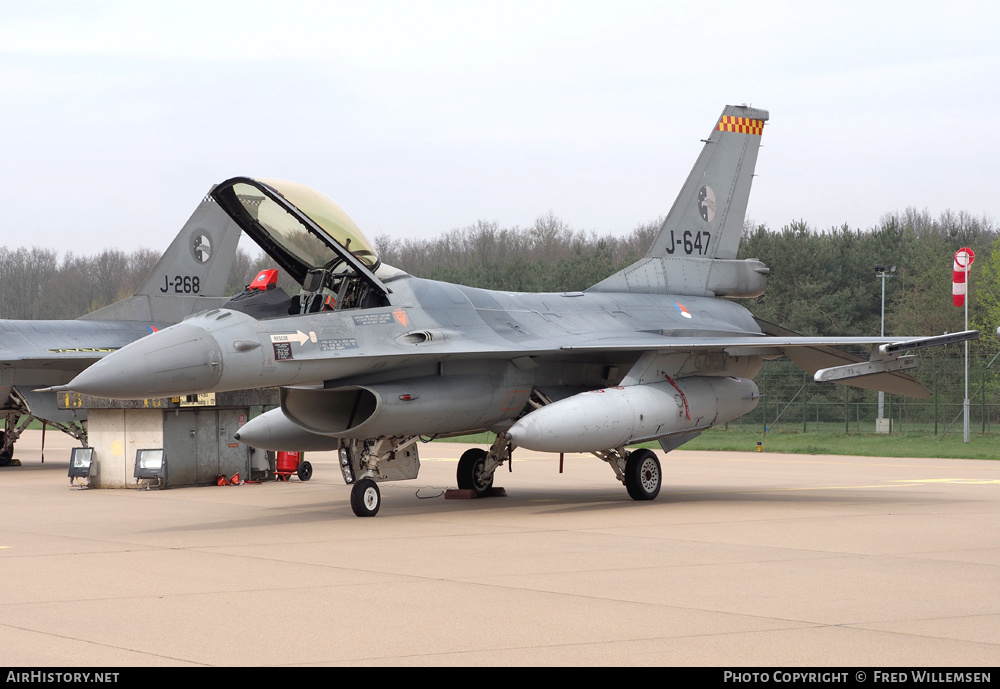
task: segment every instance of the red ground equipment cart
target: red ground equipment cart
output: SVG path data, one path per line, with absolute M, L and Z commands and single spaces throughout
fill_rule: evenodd
M 280 480 L 287 481 L 292 474 L 296 475 L 302 481 L 307 481 L 311 478 L 312 472 L 311 464 L 303 459 L 305 453 L 299 452 L 292 452 L 278 451 L 276 458 L 275 480 Z

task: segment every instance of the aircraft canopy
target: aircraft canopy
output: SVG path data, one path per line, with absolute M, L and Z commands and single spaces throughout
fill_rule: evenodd
M 211 194 L 240 227 L 292 276 L 301 283 L 308 273 L 319 269 L 334 274 L 364 266 L 363 272 L 374 271 L 381 262 L 373 246 L 342 208 L 324 195 L 305 185 L 289 181 L 238 177 L 226 181 L 216 187 Z

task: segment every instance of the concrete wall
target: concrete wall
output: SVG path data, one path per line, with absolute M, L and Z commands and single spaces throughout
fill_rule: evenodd
M 163 409 L 91 409 L 88 414 L 88 441 L 94 452 L 95 465 L 92 469 L 90 484 L 98 488 L 133 487 L 137 484 L 133 476 L 136 450 L 163 447 Z

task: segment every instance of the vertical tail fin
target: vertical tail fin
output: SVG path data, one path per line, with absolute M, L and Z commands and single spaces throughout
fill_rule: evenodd
M 751 184 L 764 125 L 770 116 L 767 111 L 744 106 L 726 106 L 711 133 L 645 258 L 589 289 L 596 291 L 666 292 L 691 295 L 752 296 L 761 293 L 767 269 L 758 262 L 735 261 L 748 204 Z
M 727 106 L 705 144 L 703 149 L 646 257 L 689 256 L 707 258 L 732 259 L 736 257 L 749 198 L 751 184 L 763 128 L 769 116 L 767 111 L 741 106 Z
M 139 288 L 134 296 L 98 310 L 82 318 L 92 320 L 135 320 L 167 323 L 178 322 L 191 313 L 220 306 L 225 301 L 224 292 L 236 256 L 241 230 L 210 196 L 206 195 Z
M 241 233 L 240 229 L 218 205 L 211 196 L 206 195 L 135 294 L 153 296 L 191 294 L 203 297 L 223 297 Z

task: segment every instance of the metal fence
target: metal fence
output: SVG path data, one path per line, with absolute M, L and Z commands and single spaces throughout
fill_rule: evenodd
M 742 428 L 764 431 L 840 431 L 846 433 L 874 433 L 878 414 L 878 392 L 827 383 L 815 383 L 811 376 L 787 360 L 765 362 L 755 380 L 762 396 L 755 411 L 727 424 L 726 428 Z M 924 400 L 885 393 L 884 418 L 890 419 L 892 432 L 924 432 L 941 436 L 954 433 L 963 435 L 964 359 L 959 356 L 921 357 L 920 367 L 911 373 L 931 391 L 931 399 Z M 1000 363 L 982 358 L 969 357 L 970 432 L 988 434 L 1000 428 Z

